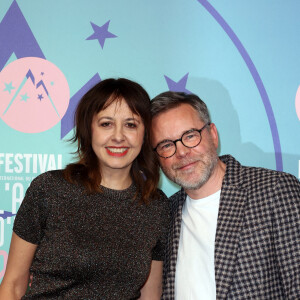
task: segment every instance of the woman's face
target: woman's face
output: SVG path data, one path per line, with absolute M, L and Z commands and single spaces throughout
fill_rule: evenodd
M 113 171 L 122 171 L 129 172 L 133 162 L 140 152 L 143 142 L 145 128 L 141 117 L 132 112 L 124 99 L 116 100 L 105 109 L 94 115 L 91 126 L 92 134 L 92 147 L 99 161 L 102 176 Z

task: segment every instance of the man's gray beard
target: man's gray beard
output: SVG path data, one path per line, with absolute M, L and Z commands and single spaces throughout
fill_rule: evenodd
M 207 156 L 205 160 L 204 166 L 201 166 L 205 168 L 204 169 L 198 180 L 195 182 L 187 182 L 179 177 L 180 176 L 174 176 L 167 171 L 162 166 L 162 169 L 164 173 L 169 179 L 177 184 L 186 190 L 196 190 L 200 188 L 208 181 L 212 174 L 215 169 L 218 162 L 218 156 L 215 150 L 211 149 L 206 155 Z M 202 161 L 203 163 L 203 158 Z

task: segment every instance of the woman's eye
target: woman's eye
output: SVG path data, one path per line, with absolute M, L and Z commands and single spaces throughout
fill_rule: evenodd
M 138 126 L 134 123 L 127 123 L 126 125 L 128 128 L 132 128 L 133 129 L 137 127 Z
M 101 125 L 99 126 L 104 127 L 108 127 L 112 124 L 108 122 L 104 122 L 99 124 Z

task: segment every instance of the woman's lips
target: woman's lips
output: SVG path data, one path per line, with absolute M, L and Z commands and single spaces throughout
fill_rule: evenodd
M 129 149 L 129 147 L 106 147 L 106 150 L 107 152 L 110 156 L 114 156 L 121 157 L 126 155 Z

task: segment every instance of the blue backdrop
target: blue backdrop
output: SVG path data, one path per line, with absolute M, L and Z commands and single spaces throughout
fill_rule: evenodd
M 201 0 L 151 0 L 115 0 L 111 1 L 97 0 L 82 1 L 60 0 L 1 0 L 0 7 L 0 202 L 0 281 L 3 274 L 12 231 L 13 220 L 28 186 L 33 178 L 46 170 L 64 167 L 73 158 L 70 154 L 74 149 L 66 140 L 71 137 L 73 125 L 72 118 L 75 107 L 83 93 L 99 80 L 111 77 L 126 77 L 142 84 L 152 97 L 161 92 L 168 90 L 186 91 L 198 94 L 208 105 L 213 121 L 219 129 L 221 154 L 231 153 L 245 165 L 255 165 L 289 172 L 300 178 L 300 141 L 299 137 L 300 121 L 300 89 L 297 93 L 300 82 L 300 21 L 299 16 L 300 2 L 296 0 L 209 1 Z M 168 196 L 179 189 L 162 176 L 161 186 Z

